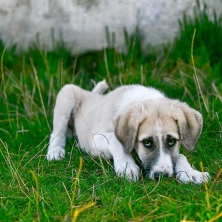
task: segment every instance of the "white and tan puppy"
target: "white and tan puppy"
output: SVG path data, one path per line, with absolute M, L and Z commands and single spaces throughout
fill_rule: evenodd
M 200 183 L 209 179 L 209 174 L 206 172 L 200 172 L 192 168 L 185 156 L 179 153 L 179 149 L 181 144 L 188 150 L 193 150 L 201 133 L 202 127 L 202 117 L 199 112 L 189 107 L 188 105 L 177 100 L 166 98 L 164 94 L 153 88 L 136 85 L 123 86 L 116 89 L 105 95 L 102 95 L 108 87 L 104 80 L 96 85 L 92 92 L 87 91 L 75 85 L 70 84 L 64 86 L 58 94 L 54 111 L 53 128 L 48 149 L 47 160 L 59 160 L 65 156 L 66 135 L 69 123 L 74 126 L 74 133 L 77 137 L 80 147 L 93 156 L 101 156 L 107 158 L 113 158 L 115 171 L 121 177 L 125 177 L 136 182 L 139 179 L 140 171 L 131 154 L 134 149 L 137 153 L 148 176 L 152 179 L 158 179 L 160 175 L 170 177 L 175 173 L 178 180 L 185 183 L 189 182 Z

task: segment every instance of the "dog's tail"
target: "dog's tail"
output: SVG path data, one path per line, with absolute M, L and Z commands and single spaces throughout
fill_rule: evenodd
M 95 86 L 92 91 L 93 92 L 100 94 L 103 94 L 109 87 L 106 82 L 106 80 L 105 80 L 98 82 Z

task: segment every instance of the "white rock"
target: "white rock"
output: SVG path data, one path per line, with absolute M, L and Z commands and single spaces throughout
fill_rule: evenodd
M 13 44 L 17 44 L 17 50 L 27 50 L 32 43 L 38 41 L 43 49 L 50 50 L 55 46 L 53 42 L 59 42 L 62 38 L 66 47 L 74 54 L 80 53 L 85 51 L 101 49 L 102 47 L 107 46 L 107 36 L 106 28 L 108 26 L 110 42 L 115 42 L 115 46 L 123 50 L 125 46 L 124 27 L 131 36 L 138 25 L 140 34 L 144 37 L 142 44 L 144 48 L 148 44 L 155 46 L 172 41 L 175 36 L 178 35 L 179 27 L 178 20 L 182 19 L 184 11 L 189 16 L 193 17 L 194 9 L 197 5 L 195 0 L 101 0 L 6 0 L 0 0 L 0 39 L 8 46 Z M 212 10 L 216 10 L 217 14 L 221 14 L 222 10 L 222 0 L 205 0 L 212 15 Z M 204 0 L 200 0 L 201 8 Z

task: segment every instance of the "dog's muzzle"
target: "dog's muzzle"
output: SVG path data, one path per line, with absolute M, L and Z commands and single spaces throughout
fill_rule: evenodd
M 165 172 L 156 172 L 153 174 L 153 178 L 156 180 L 158 180 L 163 177 L 169 177 L 169 174 Z
M 157 180 L 158 181 L 159 179 L 164 177 L 165 178 L 170 178 L 172 175 L 172 173 L 170 172 L 165 171 L 167 170 L 163 171 L 153 171 L 155 170 L 148 168 L 150 169 L 146 169 L 145 172 L 148 177 L 153 180 Z

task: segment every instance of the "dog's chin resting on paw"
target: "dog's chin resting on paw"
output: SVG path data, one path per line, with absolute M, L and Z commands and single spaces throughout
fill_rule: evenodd
M 101 156 L 109 159 L 112 158 L 114 162 L 114 167 L 118 176 L 127 178 L 128 180 L 137 181 L 140 177 L 140 171 L 131 154 L 133 150 L 135 150 L 148 177 L 152 179 L 157 179 L 161 176 L 171 177 L 175 173 L 177 180 L 186 183 L 191 182 L 200 184 L 209 180 L 209 174 L 206 172 L 200 172 L 192 168 L 185 156 L 179 153 L 181 143 L 186 150 L 193 150 L 199 138 L 202 128 L 202 115 L 197 111 L 189 107 L 187 104 L 174 99 L 169 99 L 161 92 L 153 88 L 139 85 L 134 85 L 122 86 L 104 95 L 103 94 L 108 88 L 105 80 L 98 83 L 91 92 L 71 84 L 65 85 L 58 93 L 54 110 L 53 123 L 53 132 L 51 133 L 47 156 L 47 160 L 59 160 L 65 156 L 66 135 L 69 128 L 68 125 L 72 125 L 73 129 L 73 135 L 77 136 L 81 148 L 93 156 Z

